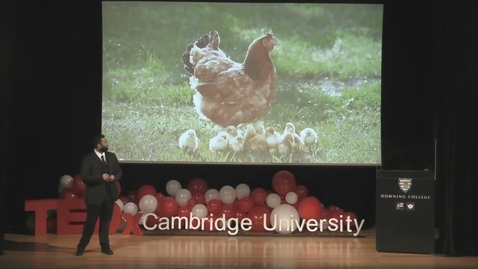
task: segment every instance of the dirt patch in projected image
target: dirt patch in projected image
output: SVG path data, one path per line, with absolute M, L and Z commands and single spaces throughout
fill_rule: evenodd
M 111 143 L 111 149 L 124 161 L 239 163 L 342 164 L 379 164 L 381 159 L 380 140 L 382 32 L 382 5 L 253 4 L 158 3 L 105 2 L 103 6 L 103 132 Z

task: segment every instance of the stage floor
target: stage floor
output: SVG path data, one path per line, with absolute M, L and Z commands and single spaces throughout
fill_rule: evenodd
M 363 231 L 364 238 L 304 237 L 256 236 L 124 236 L 117 234 L 110 236 L 114 256 L 107 256 L 99 253 L 98 237 L 94 236 L 84 256 L 80 257 L 74 256 L 79 236 L 63 236 L 49 235 L 40 237 L 6 234 L 6 255 L 0 256 L 0 268 L 63 269 L 73 268 L 80 269 L 86 268 L 117 269 L 148 268 L 210 268 L 223 268 L 227 269 L 240 268 L 282 268 L 287 269 L 304 268 L 478 268 L 478 258 L 449 258 L 430 255 L 420 255 L 385 253 L 376 253 L 374 230 Z

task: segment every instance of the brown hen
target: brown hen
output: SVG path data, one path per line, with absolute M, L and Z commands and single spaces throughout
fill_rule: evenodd
M 196 92 L 193 98 L 196 110 L 202 118 L 206 118 L 223 127 L 236 126 L 242 123 L 248 123 L 252 122 L 264 114 L 276 99 L 277 89 L 277 76 L 276 69 L 270 57 L 270 53 L 279 41 L 271 32 L 256 39 L 250 44 L 243 63 L 233 62 L 219 47 L 220 39 L 218 31 L 211 31 L 208 35 L 204 35 L 193 44 L 189 44 L 182 57 L 185 70 L 190 74 L 190 85 Z

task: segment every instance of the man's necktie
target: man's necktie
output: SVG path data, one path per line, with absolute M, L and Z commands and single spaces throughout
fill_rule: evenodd
M 106 162 L 103 154 L 101 157 L 101 159 L 105 164 Z

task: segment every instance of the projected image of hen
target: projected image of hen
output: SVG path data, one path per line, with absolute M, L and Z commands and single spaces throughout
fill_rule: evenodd
M 103 107 L 102 130 L 114 143 L 116 155 L 124 162 L 168 162 L 264 164 L 378 165 L 381 159 L 380 115 L 383 5 L 323 4 L 250 4 L 131 2 L 104 2 L 103 7 Z

